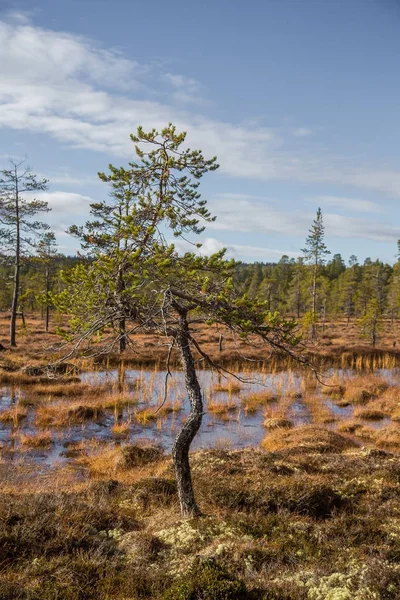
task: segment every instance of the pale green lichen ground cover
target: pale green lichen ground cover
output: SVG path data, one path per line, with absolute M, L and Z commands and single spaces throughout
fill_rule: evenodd
M 400 596 L 400 456 L 350 447 L 338 453 L 333 446 L 323 454 L 316 453 L 315 448 L 281 449 L 271 453 L 256 450 L 199 452 L 192 457 L 194 483 L 204 516 L 191 522 L 180 520 L 171 461 L 156 455 L 153 463 L 114 473 L 113 479 L 96 471 L 96 479 L 79 480 L 70 472 L 71 483 L 64 485 L 61 475 L 56 485 L 49 480 L 41 493 L 24 490 L 23 480 L 17 481 L 18 465 L 13 476 L 3 470 L 0 498 L 0 587 L 2 600 L 304 600 L 394 600 Z

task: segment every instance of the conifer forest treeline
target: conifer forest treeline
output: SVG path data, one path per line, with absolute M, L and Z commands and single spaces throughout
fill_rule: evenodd
M 316 282 L 316 316 L 320 322 L 325 318 L 363 318 L 374 306 L 381 316 L 392 319 L 399 318 L 400 302 L 400 262 L 391 265 L 378 260 L 365 259 L 361 264 L 354 255 L 347 264 L 340 254 L 335 254 L 324 264 L 319 264 Z M 235 273 L 237 288 L 251 298 L 256 298 L 267 301 L 268 310 L 277 311 L 301 319 L 312 314 L 314 265 L 308 263 L 304 257 L 293 258 L 283 255 L 278 262 L 258 262 L 249 264 L 243 263 L 237 265 Z M 44 311 L 45 301 L 47 264 L 37 256 L 24 259 L 21 270 L 20 287 L 20 306 L 27 312 Z M 0 311 L 7 311 L 11 307 L 13 288 L 13 264 L 9 257 L 2 255 L 0 267 Z M 50 290 L 55 293 L 60 292 L 63 284 L 59 276 L 61 270 L 67 270 L 88 259 L 81 257 L 65 256 L 59 253 L 51 259 L 50 270 Z

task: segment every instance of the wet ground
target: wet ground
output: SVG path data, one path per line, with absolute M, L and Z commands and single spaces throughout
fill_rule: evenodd
M 35 426 L 37 395 L 33 406 L 29 404 L 35 393 L 29 386 L 20 388 L 5 386 L 1 387 L 0 404 L 0 413 L 23 405 L 28 413 L 18 422 L 0 422 L 0 443 L 4 459 L 14 461 L 29 458 L 46 465 L 50 465 L 65 461 L 74 456 L 74 449 L 80 442 L 99 441 L 132 442 L 146 440 L 160 444 L 168 452 L 188 412 L 188 402 L 186 396 L 183 373 L 175 370 L 169 379 L 166 404 L 175 410 L 168 414 L 144 423 L 138 423 L 137 414 L 150 407 L 155 409 L 162 404 L 164 397 L 166 371 L 127 370 L 123 374 L 123 382 L 118 371 L 82 373 L 81 380 L 83 384 L 105 385 L 108 391 L 124 398 L 123 406 L 117 406 L 105 409 L 98 421 L 86 420 L 78 424 L 68 424 L 64 427 L 49 427 L 45 429 L 51 436 L 50 448 L 30 449 L 21 445 L 19 436 L 44 431 Z M 312 418 L 309 408 L 303 398 L 303 387 L 301 375 L 292 371 L 275 374 L 256 372 L 238 373 L 241 383 L 231 377 L 227 379 L 210 371 L 203 370 L 198 373 L 204 397 L 205 412 L 201 430 L 192 444 L 193 449 L 218 447 L 225 448 L 241 448 L 251 446 L 258 446 L 267 433 L 264 423 L 266 410 L 273 416 L 278 415 L 283 401 L 285 403 L 285 417 L 295 425 L 310 423 Z M 322 394 L 320 385 L 312 393 L 328 408 L 339 421 L 349 419 L 353 416 L 354 406 L 339 407 L 327 394 Z M 278 399 L 258 408 L 253 412 L 244 410 L 245 399 L 248 394 L 263 393 L 268 389 Z M 90 391 L 85 397 L 74 399 L 44 398 L 42 403 L 91 402 Z M 392 383 L 400 378 L 398 370 L 374 372 Z M 123 438 L 118 438 L 111 428 L 118 423 L 126 423 L 128 430 Z M 229 405 L 230 410 L 217 415 L 209 410 L 213 403 Z M 381 427 L 388 425 L 390 418 L 377 421 L 369 421 L 368 426 Z M 335 371 L 339 377 L 351 377 L 351 371 Z M 335 428 L 337 423 L 333 422 L 327 426 Z M 227 387 L 227 392 L 217 389 Z M 324 377 L 328 377 L 333 373 L 327 372 Z

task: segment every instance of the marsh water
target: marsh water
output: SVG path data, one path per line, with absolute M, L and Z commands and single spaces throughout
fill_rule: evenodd
M 26 416 L 18 422 L 0 422 L 0 445 L 6 460 L 32 459 L 48 465 L 68 460 L 73 454 L 72 448 L 81 442 L 99 442 L 132 443 L 144 440 L 159 444 L 168 452 L 188 412 L 188 404 L 183 373 L 179 371 L 173 371 L 168 379 L 168 387 L 165 395 L 166 372 L 161 370 L 132 370 L 122 372 L 115 370 L 82 373 L 80 377 L 82 383 L 97 388 L 101 386 L 124 401 L 102 410 L 100 417 L 95 420 L 87 419 L 78 424 L 67 423 L 62 427 L 47 427 L 46 431 L 50 433 L 52 442 L 48 449 L 36 449 L 22 448 L 18 441 L 20 435 L 33 434 L 43 430 L 36 427 L 35 416 L 37 403 L 30 404 L 29 397 L 35 393 L 28 387 L 2 386 L 0 397 L 0 413 L 22 404 L 26 407 Z M 264 424 L 266 416 L 274 417 L 279 414 L 283 399 L 290 397 L 290 402 L 286 402 L 285 417 L 295 425 L 311 423 L 313 418 L 303 394 L 304 382 L 302 375 L 293 371 L 282 372 L 274 374 L 254 371 L 236 373 L 240 381 L 230 376 L 226 378 L 208 370 L 199 370 L 199 379 L 203 393 L 205 410 L 202 426 L 192 445 L 193 449 L 220 447 L 225 448 L 240 448 L 259 445 L 263 438 L 268 434 Z M 335 428 L 335 422 L 353 417 L 354 405 L 338 406 L 318 383 L 312 393 L 332 414 L 334 418 L 327 426 Z M 260 405 L 251 410 L 245 410 L 245 399 L 250 394 L 265 393 L 267 389 L 271 392 L 272 398 L 266 405 Z M 45 402 L 57 405 L 71 402 L 83 404 L 91 399 L 90 391 L 82 398 L 46 398 Z M 374 371 L 374 373 L 392 383 L 400 381 L 399 369 Z M 160 410 L 156 418 L 152 415 L 148 420 L 137 418 L 146 409 L 151 409 L 149 415 L 161 406 L 169 406 L 169 411 Z M 117 437 L 112 427 L 122 422 L 127 430 L 123 437 Z M 349 370 L 336 370 L 335 375 L 341 378 L 351 377 L 354 373 Z M 390 419 L 369 422 L 370 427 L 384 427 Z M 216 405 L 227 405 L 227 410 L 214 410 Z M 333 371 L 327 371 L 323 376 L 327 380 L 332 376 Z

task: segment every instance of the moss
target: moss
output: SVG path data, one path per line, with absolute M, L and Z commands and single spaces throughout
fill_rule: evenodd
M 183 578 L 163 595 L 163 600 L 247 600 L 251 597 L 247 591 L 243 582 L 225 570 L 213 560 L 208 559 L 197 562 L 186 574 Z

